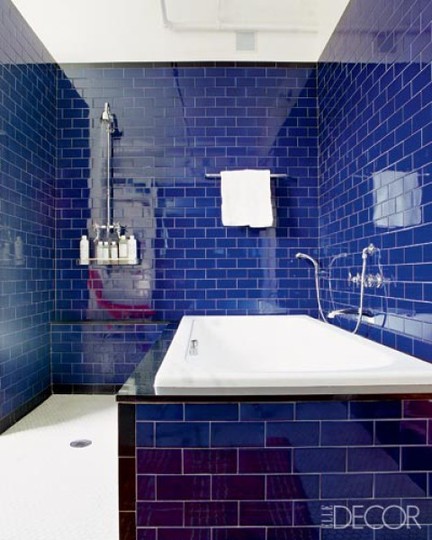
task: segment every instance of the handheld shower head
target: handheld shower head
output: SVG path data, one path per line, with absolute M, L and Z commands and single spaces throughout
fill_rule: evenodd
M 310 256 L 301 252 L 295 254 L 296 259 L 301 259 L 306 260 L 312 264 L 314 268 L 315 285 L 316 295 L 318 307 L 319 314 L 322 320 L 326 323 L 328 322 L 324 314 L 322 307 L 320 298 L 319 275 L 319 264 L 317 260 Z
M 310 262 L 317 268 L 319 267 L 319 263 L 315 259 L 305 253 L 299 252 L 294 256 L 298 259 L 302 259 L 307 260 Z
M 343 252 L 343 253 L 338 254 L 332 257 L 329 263 L 329 268 L 331 268 L 338 259 L 344 258 L 348 256 L 348 254 L 347 252 Z

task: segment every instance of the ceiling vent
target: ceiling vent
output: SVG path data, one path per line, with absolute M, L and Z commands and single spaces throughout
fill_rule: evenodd
M 307 32 L 316 33 L 319 27 L 316 0 L 177 0 L 160 0 L 163 17 L 165 26 L 175 31 L 227 31 L 250 32 L 258 31 L 271 32 Z
M 255 51 L 256 45 L 255 46 L 256 36 L 255 32 L 247 31 L 236 31 L 236 51 Z

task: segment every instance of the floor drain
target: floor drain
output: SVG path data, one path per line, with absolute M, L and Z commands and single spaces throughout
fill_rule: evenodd
M 71 442 L 70 445 L 71 447 L 76 448 L 83 448 L 91 445 L 93 441 L 85 439 L 79 439 L 81 440 L 76 440 Z

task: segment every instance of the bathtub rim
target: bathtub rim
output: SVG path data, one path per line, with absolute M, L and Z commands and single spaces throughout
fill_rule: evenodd
M 370 400 L 411 399 L 432 399 L 432 385 L 426 385 L 398 385 L 388 387 L 384 390 L 377 388 L 367 389 L 367 392 L 359 392 L 357 388 L 336 385 L 327 387 L 318 393 L 293 392 L 279 393 L 251 393 L 241 392 L 240 387 L 236 387 L 233 391 L 213 393 L 202 389 L 195 389 L 199 392 L 187 391 L 182 393 L 174 392 L 167 394 L 156 393 L 154 386 L 154 379 L 178 327 L 181 321 L 176 321 L 168 324 L 164 331 L 145 355 L 137 367 L 119 391 L 115 399 L 119 402 L 177 402 L 185 399 L 196 402 L 225 402 L 229 400 L 268 402 L 298 400 L 304 401 L 325 400 L 343 400 L 366 399 Z

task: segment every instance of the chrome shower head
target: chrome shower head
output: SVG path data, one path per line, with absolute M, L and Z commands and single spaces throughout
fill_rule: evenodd
M 362 250 L 362 259 L 367 259 L 368 256 L 371 256 L 380 251 L 373 243 L 370 243 L 367 247 Z
M 113 114 L 111 113 L 109 104 L 107 101 L 104 106 L 104 109 L 101 116 L 101 121 L 106 128 L 107 132 L 111 134 L 115 132 L 115 118 Z
M 110 110 L 109 104 L 107 101 L 104 106 L 104 109 L 101 116 L 101 120 L 105 122 L 111 122 L 112 120 L 112 116 Z

